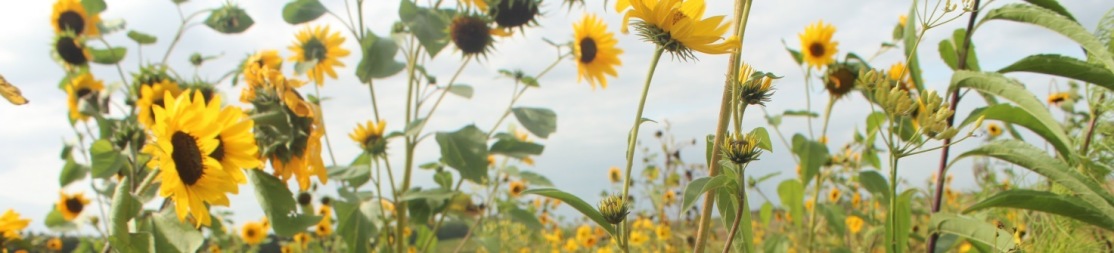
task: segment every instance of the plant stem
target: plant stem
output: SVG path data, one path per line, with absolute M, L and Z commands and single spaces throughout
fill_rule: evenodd
M 1092 113 L 1090 121 L 1084 138 L 1084 142 L 1081 148 L 1081 152 L 1080 152 L 1083 156 L 1087 156 L 1087 153 L 1092 140 L 1098 118 L 1101 116 L 1102 112 L 1101 110 L 1096 108 L 1097 109 L 1092 109 Z M 1098 101 L 1094 107 L 1102 104 L 1105 99 L 1105 93 L 1100 95 Z
M 739 206 L 736 211 L 734 221 L 733 221 L 722 252 L 727 253 L 731 252 L 733 242 L 739 227 L 744 210 L 743 206 Z M 745 203 L 742 201 L 746 201 L 744 195 L 740 195 L 739 198 L 740 204 Z M 745 190 L 742 191 L 745 192 Z
M 193 26 L 187 26 L 188 22 L 198 15 L 210 10 L 209 9 L 201 10 L 190 15 L 188 17 L 183 15 L 180 5 L 176 5 L 181 22 L 174 38 L 171 43 L 168 47 L 160 63 L 160 65 L 166 66 L 166 63 L 171 53 L 180 40 L 186 29 Z
M 628 136 L 628 145 L 626 157 L 627 162 L 625 171 L 624 182 L 621 198 L 624 205 L 629 203 L 628 197 L 629 192 L 630 180 L 639 131 L 642 122 L 645 102 L 647 97 L 648 91 L 652 82 L 652 79 L 661 56 L 665 48 L 657 47 L 652 58 L 636 112 L 633 124 L 632 129 Z M 621 245 L 624 252 L 629 252 L 629 248 L 628 244 L 629 236 L 623 236 Z M 626 219 L 622 222 L 626 224 L 630 222 Z
M 444 213 L 442 213 L 438 220 L 430 230 L 435 234 L 443 223 L 447 215 Z M 422 246 L 418 250 L 418 252 L 427 252 L 429 247 L 430 247 L 436 236 L 432 236 L 423 243 L 421 243 Z M 461 177 L 456 184 L 454 192 L 458 192 L 460 189 L 465 178 Z
M 325 118 L 321 109 L 321 100 L 322 98 L 319 91 L 319 85 L 313 85 L 318 101 L 317 103 L 317 107 L 315 112 L 320 121 L 320 125 L 319 125 L 322 134 L 326 142 L 326 147 L 333 166 L 337 164 L 332 147 L 331 146 L 331 142 L 326 129 Z
M 373 113 L 375 121 L 378 122 L 380 121 L 379 111 L 377 105 L 377 100 L 375 94 L 374 86 L 372 80 L 369 80 L 367 83 L 371 100 L 371 104 L 373 109 Z
M 827 145 L 828 138 L 826 134 L 829 125 L 829 121 L 831 116 L 831 111 L 838 97 L 834 96 L 830 96 L 830 98 L 825 111 L 822 131 L 821 132 L 821 137 L 824 143 L 822 144 Z
M 941 151 L 941 155 L 940 159 L 932 202 L 931 213 L 939 212 L 941 207 L 942 195 L 944 192 L 944 188 L 943 184 L 946 177 L 946 172 L 951 142 L 951 138 L 946 138 L 943 143 L 944 147 Z M 967 62 L 970 51 L 971 38 L 977 17 L 979 12 L 980 0 L 974 0 L 973 9 L 970 14 L 965 34 L 963 45 L 959 50 L 957 69 L 964 70 L 968 69 Z M 954 112 L 960 100 L 959 88 L 950 93 L 950 100 L 949 109 Z M 936 247 L 936 243 L 939 239 L 939 234 L 933 232 L 930 236 L 927 247 L 927 252 L 931 253 L 935 252 Z M 954 113 L 946 119 L 949 126 L 953 125 L 955 117 Z

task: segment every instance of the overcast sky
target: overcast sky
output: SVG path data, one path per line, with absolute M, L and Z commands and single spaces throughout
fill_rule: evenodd
M 519 69 L 535 75 L 553 61 L 556 55 L 542 38 L 560 42 L 571 40 L 572 24 L 588 11 L 603 16 L 624 52 L 618 78 L 609 80 L 609 88 L 592 90 L 587 83 L 576 83 L 576 63 L 567 59 L 541 80 L 541 88 L 528 91 L 519 105 L 552 108 L 558 115 L 558 131 L 545 141 L 545 153 L 528 169 L 545 175 L 559 187 L 595 204 L 600 191 L 608 188 L 607 167 L 625 165 L 626 136 L 653 48 L 635 35 L 619 34 L 620 15 L 596 1 L 568 13 L 557 0 L 545 1 L 540 26 L 497 41 L 495 51 L 483 61 L 469 65 L 457 82 L 474 86 L 476 95 L 470 100 L 449 96 L 429 124 L 426 131 L 451 131 L 472 123 L 489 130 L 506 106 L 513 85 L 496 74 L 498 69 Z M 31 230 L 44 231 L 43 220 L 58 197 L 58 174 L 64 162 L 57 157 L 63 143 L 76 141 L 68 125 L 65 92 L 56 88 L 64 72 L 50 58 L 53 33 L 49 20 L 53 1 L 18 1 L 0 8 L 0 36 L 0 74 L 20 88 L 31 103 L 22 107 L 0 102 L 0 209 L 12 208 L 33 220 Z M 874 55 L 881 42 L 888 40 L 899 16 L 907 12 L 910 1 L 880 0 L 857 1 L 755 0 L 744 46 L 743 59 L 757 69 L 786 76 L 775 83 L 777 91 L 767 109 L 771 112 L 805 108 L 803 74 L 783 48 L 782 41 L 797 49 L 797 36 L 808 24 L 821 19 L 838 27 L 833 39 L 839 41 L 839 57 L 851 51 L 864 56 Z M 665 56 L 658 67 L 645 109 L 645 117 L 661 122 L 668 120 L 677 139 L 701 138 L 714 131 L 727 56 L 697 55 L 698 61 L 682 62 Z M 281 21 L 282 1 L 238 1 L 257 22 L 246 33 L 225 36 L 200 25 L 188 30 L 169 61 L 184 76 L 195 72 L 211 81 L 238 64 L 245 55 L 263 49 L 278 49 L 285 58 L 292 54 L 286 49 L 294 40 L 294 33 L 302 28 Z M 329 80 L 323 88 L 325 119 L 338 161 L 346 164 L 360 152 L 346 135 L 359 122 L 373 119 L 366 88 L 353 77 L 359 54 L 358 44 L 345 30 L 345 48 L 354 53 L 343 60 L 349 67 L 340 69 L 340 80 Z M 1083 58 L 1079 48 L 1068 39 L 1038 27 L 998 21 L 983 25 L 974 37 L 983 70 L 999 69 L 1031 53 L 1054 53 Z M 144 62 L 160 59 L 180 22 L 171 1 L 109 0 L 101 19 L 126 19 L 128 28 L 158 36 L 158 44 L 142 48 Z M 945 91 L 951 72 L 936 53 L 937 43 L 965 24 L 966 17 L 928 32 L 920 52 L 928 88 Z M 869 106 L 858 94 L 838 102 L 831 118 L 829 149 L 836 150 L 851 139 L 855 128 L 863 127 Z M 380 108 L 391 131 L 402 130 L 406 80 L 400 76 L 375 82 Z M 759 186 L 767 193 L 775 193 L 776 183 L 794 174 L 791 153 L 775 138 L 774 149 L 748 168 L 748 174 L 757 175 L 781 171 L 783 176 Z M 365 24 L 378 34 L 385 35 L 397 18 L 398 1 L 371 0 L 365 7 Z M 1062 2 L 1089 31 L 1113 4 L 1103 0 L 1075 0 Z M 931 152 L 905 161 L 899 173 L 920 188 L 937 166 L 938 152 Z M 262 217 L 250 185 L 244 185 L 230 207 L 240 221 Z M 446 82 L 458 65 L 459 51 L 449 46 L 426 68 Z M 130 47 L 123 64 L 126 73 L 135 72 L 140 61 L 134 44 L 122 32 L 105 36 L 111 44 Z M 1051 83 L 1065 83 L 1045 76 L 1016 74 L 1040 98 L 1052 91 Z M 436 143 L 429 138 L 418 149 L 417 163 L 433 161 L 438 153 Z M 899 50 L 891 50 L 870 62 L 877 68 L 885 68 L 903 59 Z M 108 84 L 121 81 L 114 67 L 95 64 L 93 72 Z M 808 132 L 804 120 L 786 118 L 781 130 L 789 139 L 793 133 Z M 193 0 L 182 5 L 186 14 L 225 3 L 218 0 Z M 186 62 L 193 52 L 224 56 L 195 69 Z M 952 170 L 960 187 L 973 188 L 969 167 L 959 166 Z M 746 129 L 767 126 L 759 110 L 749 110 L 744 121 Z M 728 15 L 732 1 L 709 1 L 708 15 Z M 682 152 L 683 159 L 693 162 L 703 161 L 703 148 L 689 148 Z M 652 135 L 661 124 L 645 124 L 640 139 L 656 146 Z M 220 83 L 228 104 L 238 105 L 238 90 Z M 826 92 L 816 89 L 810 91 L 816 112 L 827 100 Z M 415 178 L 418 185 L 433 186 L 429 173 L 419 170 Z M 311 24 L 331 24 L 337 31 L 343 27 L 332 16 L 324 16 Z M 88 181 L 78 181 L 64 191 L 88 191 Z M 324 1 L 332 11 L 343 14 L 343 1 Z M 400 159 L 404 148 L 394 142 L 388 151 Z M 961 113 L 980 105 L 972 99 L 961 105 Z M 335 184 L 331 183 L 318 192 L 335 196 Z M 974 147 L 978 140 L 962 144 L 959 149 Z M 996 6 L 1019 1 L 996 1 Z

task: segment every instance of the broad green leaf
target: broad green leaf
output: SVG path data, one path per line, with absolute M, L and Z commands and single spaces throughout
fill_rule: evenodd
M 120 152 L 115 149 L 110 141 L 103 139 L 101 139 L 94 142 L 90 148 L 90 153 L 92 157 L 92 167 L 91 169 L 93 178 L 103 178 L 112 176 L 123 167 L 126 159 Z
M 447 91 L 451 93 L 452 94 L 465 98 L 472 98 L 474 92 L 472 86 L 461 84 L 454 84 L 449 87 Z
M 755 135 L 758 139 L 759 143 L 758 144 L 758 148 L 766 150 L 772 153 L 773 152 L 772 147 L 772 143 L 769 134 L 765 128 L 761 127 L 758 127 L 754 129 L 749 133 Z
M 884 177 L 878 171 L 872 170 L 864 170 L 860 172 L 859 177 L 860 182 L 866 190 L 876 196 L 880 197 L 883 203 L 888 203 L 889 195 L 889 185 Z
M 65 163 L 59 176 L 60 187 L 64 187 L 77 180 L 84 179 L 86 175 L 89 171 L 89 167 L 75 162 L 72 157 L 67 157 Z
M 110 236 L 109 239 L 113 244 L 127 252 L 143 252 L 148 249 L 142 248 L 133 248 L 137 245 L 131 242 L 131 235 L 129 230 L 128 223 L 131 219 L 138 215 L 143 205 L 132 195 L 130 191 L 132 187 L 130 180 L 123 180 L 117 186 L 115 192 L 112 197 L 112 202 L 110 208 L 109 225 L 110 223 L 109 232 Z
M 443 11 L 435 10 L 417 6 L 413 1 L 405 0 L 400 1 L 399 16 L 401 20 L 418 39 L 419 43 L 426 49 L 431 58 L 436 56 L 448 43 L 448 26 L 450 22 L 448 14 Z
M 227 5 L 221 8 L 214 9 L 206 20 L 205 25 L 217 31 L 226 34 L 238 34 L 248 29 L 254 24 L 254 20 L 242 9 L 237 6 L 231 5 Z
M 400 198 L 401 201 L 421 200 L 427 200 L 436 203 L 440 204 L 450 199 L 459 193 L 449 189 L 443 188 L 436 188 L 438 189 L 422 190 L 414 190 L 406 191 Z
M 965 239 L 989 245 L 1001 252 L 1011 252 L 1018 249 L 1013 240 L 1012 233 L 999 229 L 995 225 L 971 217 L 948 213 L 936 213 L 931 216 L 929 229 L 929 233 L 953 234 Z
M 907 15 L 909 18 L 904 28 L 903 41 L 904 56 L 909 61 L 905 63 L 908 69 L 917 90 L 924 90 L 924 82 L 919 64 L 918 42 L 919 38 L 917 34 L 919 22 L 915 18 L 921 16 L 917 14 L 917 4 L 912 4 Z
M 541 189 L 532 189 L 524 191 L 522 194 L 535 194 L 557 199 L 567 204 L 583 214 L 595 222 L 613 236 L 617 235 L 613 225 L 607 222 L 596 208 L 577 197 L 573 195 L 554 188 L 543 188 Z
M 731 192 L 724 190 L 714 192 L 715 201 L 715 205 L 721 217 L 722 226 L 725 228 L 730 228 L 736 218 L 735 214 L 738 209 L 738 200 Z
M 528 230 L 533 231 L 540 231 L 544 229 L 543 224 L 539 221 L 538 217 L 531 212 L 522 209 L 517 206 L 512 206 L 509 212 L 512 219 L 517 222 L 524 225 Z
M 399 49 L 394 40 L 387 38 L 383 38 L 376 36 L 372 31 L 365 31 L 365 37 L 361 42 L 362 57 L 356 69 L 356 74 L 362 83 L 368 83 L 374 78 L 386 78 L 394 75 L 398 73 L 406 67 L 406 65 L 395 60 L 395 57 Z
M 1020 84 L 997 73 L 993 73 L 966 71 L 956 71 L 952 78 L 950 91 L 962 88 L 968 88 L 1002 97 L 1015 103 L 1023 110 L 1027 112 L 1048 129 L 1056 137 L 1047 139 L 1063 157 L 1076 157 L 1071 144 L 1071 140 L 1065 133 L 1061 126 L 1037 98 Z
M 544 150 L 545 146 L 537 143 L 518 140 L 517 138 L 501 138 L 490 147 L 490 153 L 494 154 L 498 154 L 521 159 L 529 156 L 542 154 Z
M 1000 192 L 973 205 L 964 210 L 964 214 L 991 208 L 1009 208 L 1024 209 L 1054 214 L 1074 219 L 1110 230 L 1114 230 L 1114 214 L 1103 214 L 1077 196 L 1055 194 L 1051 192 L 1020 189 L 1012 189 Z
M 1078 43 L 1083 47 L 1085 51 L 1094 56 L 1094 60 L 1098 61 L 1110 71 L 1114 72 L 1114 58 L 1101 41 L 1089 32 L 1081 25 L 1069 17 L 1060 14 L 1052 10 L 1032 5 L 1022 4 L 1009 4 L 1002 7 L 989 11 L 979 23 L 979 26 L 991 20 L 1007 20 L 1037 25 L 1056 32 L 1069 38 Z
M 365 161 L 364 165 L 340 166 L 331 166 L 327 167 L 328 178 L 332 180 L 342 180 L 347 182 L 352 186 L 361 186 L 370 180 L 371 170 Z M 361 156 L 357 159 L 367 157 L 365 156 Z
M 803 225 L 804 217 L 804 208 L 803 204 L 804 198 L 804 185 L 797 179 L 788 179 L 780 183 L 778 187 L 778 192 L 782 205 L 787 207 L 789 213 L 793 219 L 794 224 L 799 227 Z
M 986 120 L 997 120 L 1005 122 L 1009 126 L 1019 125 L 1035 133 L 1050 142 L 1057 140 L 1056 133 L 1049 129 L 1031 114 L 1017 107 L 1007 104 L 998 104 L 975 109 L 969 115 L 960 126 L 965 126 L 976 122 L 981 116 Z M 1014 137 L 1020 140 L 1019 136 Z M 1011 129 L 1011 132 L 1016 130 Z
M 893 224 L 893 219 L 886 219 L 885 226 L 886 226 L 885 239 L 885 245 L 892 245 L 892 243 L 897 243 L 897 253 L 909 251 L 908 244 L 909 235 L 912 231 L 912 222 L 911 218 L 912 214 L 912 199 L 916 193 L 915 190 L 910 189 L 897 196 L 897 210 L 888 210 L 887 215 L 895 215 L 897 224 Z M 886 252 L 892 252 L 888 246 Z M 897 234 L 889 232 L 895 230 Z
M 839 237 L 843 237 L 847 233 L 847 229 L 845 221 L 846 216 L 843 212 L 842 207 L 834 204 L 825 204 L 823 205 L 819 205 L 820 210 L 822 211 L 824 216 L 827 221 L 829 231 L 834 231 Z
M 87 16 L 94 16 L 102 12 L 108 8 L 104 0 L 80 0 L 81 4 L 85 9 Z
M 887 117 L 885 113 L 878 111 L 876 111 L 867 116 L 867 126 L 866 128 L 867 134 L 872 136 L 875 135 L 880 128 L 878 127 L 882 126 L 887 121 Z M 872 144 L 874 142 L 869 142 Z
M 948 66 L 953 70 L 959 70 L 958 60 L 961 50 L 964 44 L 964 39 L 966 35 L 966 29 L 961 28 L 954 31 L 951 39 L 943 40 L 939 43 L 938 49 L 941 57 Z M 968 46 L 966 70 L 980 71 L 975 45 L 973 43 Z
M 60 211 L 55 207 L 49 212 L 44 220 L 46 227 L 52 231 L 61 232 L 74 231 L 78 229 L 78 225 L 70 221 L 66 221 Z
M 1057 13 L 1066 17 L 1071 20 L 1076 21 L 1076 20 L 1071 14 L 1068 10 L 1059 4 L 1058 0 L 1023 0 L 1031 4 L 1045 8 L 1053 11 Z
M 1114 73 L 1100 65 L 1061 55 L 1047 54 L 1040 54 L 1026 57 L 1004 68 L 998 70 L 999 73 L 1022 72 L 1040 73 L 1074 79 L 1085 82 L 1095 84 L 1110 90 L 1114 91 Z
M 520 123 L 530 132 L 539 137 L 544 139 L 549 137 L 549 135 L 557 130 L 557 116 L 555 112 L 549 109 L 544 108 L 522 107 L 517 107 L 512 109 L 512 111 Z
M 261 170 L 249 170 L 248 177 L 255 190 L 256 198 L 267 217 L 271 221 L 273 230 L 278 236 L 292 236 L 297 233 L 305 231 L 307 227 L 314 225 L 320 221 L 321 217 L 312 215 L 300 214 L 297 211 L 297 204 L 286 184 L 277 178 Z
M 295 0 L 295 1 L 288 3 L 283 7 L 282 14 L 283 20 L 290 24 L 295 25 L 315 20 L 326 13 L 327 9 L 317 0 Z
M 440 147 L 441 159 L 446 165 L 455 169 L 461 174 L 462 178 L 469 180 L 476 183 L 483 183 L 487 176 L 487 170 L 488 166 L 487 161 L 488 152 L 486 144 L 487 139 L 487 135 L 473 125 L 469 125 L 454 132 L 437 132 L 435 138 Z
M 827 163 L 829 154 L 827 147 L 823 144 L 813 140 L 809 140 L 801 134 L 795 134 L 792 139 L 793 151 L 800 159 L 801 178 L 802 182 L 806 184 L 812 180 L 819 172 L 820 167 Z
M 760 211 L 759 216 L 762 224 L 766 225 L 770 224 L 771 219 L 773 214 L 773 206 L 770 202 L 766 202 L 760 207 Z
M 682 197 L 682 207 L 681 212 L 686 212 L 694 206 L 696 201 L 700 196 L 709 191 L 723 186 L 730 182 L 732 178 L 722 175 L 718 175 L 714 177 L 705 177 L 694 180 L 687 185 Z
M 152 216 L 152 220 L 154 240 L 154 247 L 157 252 L 176 252 L 185 253 L 196 252 L 202 245 L 205 239 L 200 231 L 190 224 L 186 222 L 179 221 L 173 208 L 169 208 Z
M 108 49 L 102 49 L 90 47 L 89 50 L 92 57 L 92 61 L 96 63 L 103 64 L 114 64 L 120 62 L 126 56 L 127 49 L 123 47 L 115 47 Z
M 342 201 L 334 201 L 333 205 L 336 211 L 338 222 L 336 230 L 337 234 L 341 236 L 350 252 L 370 252 L 370 239 L 376 228 L 371 221 L 374 218 L 366 216 L 360 210 L 359 205 Z
M 157 42 L 157 37 L 152 35 L 133 30 L 132 30 L 127 33 L 128 37 L 139 44 L 146 45 L 153 44 Z
M 424 126 L 426 122 L 425 118 L 419 118 L 412 121 L 407 124 L 403 134 L 406 136 L 416 136 L 421 132 L 419 132 Z
M 552 182 L 548 179 L 542 175 L 534 172 L 528 171 L 523 171 L 518 174 L 519 178 L 520 177 L 528 183 L 532 185 L 544 186 L 548 186 L 550 187 L 554 186 Z

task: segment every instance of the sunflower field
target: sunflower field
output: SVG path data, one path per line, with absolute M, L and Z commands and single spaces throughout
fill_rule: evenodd
M 875 252 L 1114 252 L 1114 55 L 1114 4 L 1106 0 L 713 1 L 699 0 L 344 0 L 224 1 L 50 0 L 3 3 L 4 33 L 38 30 L 37 37 L 5 36 L 0 47 L 20 47 L 28 40 L 33 50 L 0 50 L 0 93 L 9 103 L 0 106 L 0 158 L 0 252 Z

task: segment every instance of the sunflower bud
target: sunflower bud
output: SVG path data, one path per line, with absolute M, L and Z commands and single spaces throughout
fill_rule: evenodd
M 948 108 L 948 104 L 943 102 L 943 99 L 934 91 L 928 91 L 917 99 L 917 113 L 914 119 L 915 123 L 919 126 L 921 131 L 926 137 L 936 139 L 947 139 L 955 136 L 957 129 L 950 127 L 946 121 L 954 112 Z
M 612 224 L 617 224 L 625 220 L 626 217 L 629 213 L 629 207 L 620 196 L 611 195 L 601 200 L 598 207 L 605 220 Z
M 739 80 L 740 86 L 740 98 L 742 102 L 751 105 L 758 105 L 765 106 L 765 103 L 770 101 L 770 99 L 773 93 L 772 85 L 772 81 L 779 78 L 770 73 L 760 72 L 752 72 L 749 68 L 749 66 L 744 66 L 744 70 L 740 70 L 740 76 Z
M 762 151 L 758 147 L 758 137 L 754 134 L 742 135 L 738 133 L 735 133 L 730 135 L 725 141 L 722 148 L 724 156 L 735 164 L 738 165 L 745 164 L 757 160 Z

